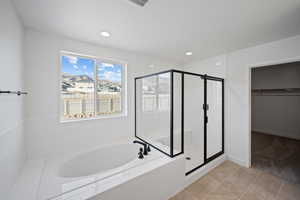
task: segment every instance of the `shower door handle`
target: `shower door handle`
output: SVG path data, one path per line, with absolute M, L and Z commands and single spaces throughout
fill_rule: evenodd
M 207 105 L 203 104 L 203 110 L 207 110 L 208 112 L 209 108 L 209 104 L 205 104 Z
M 208 122 L 208 117 L 206 115 L 205 120 L 206 125 Z
M 207 115 L 207 111 L 209 110 L 209 104 L 203 104 L 203 109 L 205 114 L 204 115 Z M 205 124 L 209 123 L 208 122 L 208 118 L 209 117 L 205 116 L 204 119 Z

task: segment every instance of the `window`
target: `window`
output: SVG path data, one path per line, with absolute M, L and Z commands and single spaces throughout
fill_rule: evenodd
M 81 119 L 87 119 L 116 116 L 126 114 L 125 97 L 125 65 L 121 63 L 109 60 L 105 60 L 97 58 L 82 56 L 71 54 L 63 54 L 61 57 L 61 121 L 67 121 Z

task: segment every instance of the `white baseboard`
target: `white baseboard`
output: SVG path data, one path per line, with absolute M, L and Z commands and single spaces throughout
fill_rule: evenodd
M 241 166 L 249 168 L 251 165 L 248 161 L 238 159 L 232 156 L 228 155 L 227 156 L 227 160 L 229 160 Z

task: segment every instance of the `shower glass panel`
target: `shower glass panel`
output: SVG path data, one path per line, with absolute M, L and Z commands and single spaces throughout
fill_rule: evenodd
M 224 79 L 195 73 L 176 70 L 170 70 L 153 74 L 135 78 L 135 137 L 149 144 L 154 148 L 171 157 L 184 153 L 186 158 L 186 175 L 188 175 L 216 158 L 224 153 Z
M 183 79 L 183 74 L 174 72 L 173 75 L 173 153 L 175 156 L 183 151 L 183 125 L 182 121 L 183 113 L 182 107 L 183 97 L 182 91 Z
M 172 157 L 182 153 L 183 149 L 182 139 L 181 107 L 181 74 L 170 72 L 166 72 L 143 77 L 136 78 L 135 83 L 136 90 L 135 93 L 135 106 L 136 134 L 135 132 L 136 137 L 146 142 L 162 152 Z
M 186 159 L 186 172 L 188 172 L 203 164 L 204 162 L 204 113 L 202 107 L 204 103 L 204 80 L 199 76 L 184 74 L 184 147 Z
M 161 150 L 166 153 L 170 153 L 169 136 L 170 138 L 170 73 L 166 73 L 136 80 L 136 135 L 140 138 L 146 141 L 147 143 L 152 144 Z
M 207 80 L 207 105 L 208 103 L 207 112 L 208 121 L 207 124 L 207 159 L 209 159 L 219 154 L 223 151 L 223 114 L 222 116 L 223 110 L 223 82 L 221 81 L 211 80 Z

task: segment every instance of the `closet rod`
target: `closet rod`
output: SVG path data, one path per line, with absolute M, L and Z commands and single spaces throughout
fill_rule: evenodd
M 270 95 L 251 95 L 254 96 L 300 96 L 300 94 L 298 95 L 272 95 L 268 94 Z

